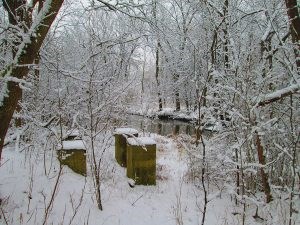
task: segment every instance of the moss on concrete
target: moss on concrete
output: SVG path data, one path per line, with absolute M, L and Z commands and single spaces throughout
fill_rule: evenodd
M 126 167 L 127 165 L 127 146 L 126 137 L 128 137 L 128 134 L 115 134 L 115 158 L 119 165 L 123 167 Z M 136 134 L 132 134 L 129 136 L 133 136 L 132 135 L 136 137 L 138 136 L 137 132 Z
M 57 151 L 58 158 L 61 164 L 67 166 L 74 171 L 74 172 L 84 176 L 86 176 L 86 150 L 79 150 L 77 149 L 65 150 L 62 149 Z
M 148 150 L 147 151 L 141 146 L 128 144 L 127 147 L 127 177 L 132 179 L 135 180 L 135 184 L 140 185 L 155 185 L 156 183 L 156 146 L 155 144 L 151 145 L 147 145 L 144 147 Z

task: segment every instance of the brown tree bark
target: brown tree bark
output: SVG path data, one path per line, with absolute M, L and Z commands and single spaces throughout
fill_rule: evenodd
M 228 25 L 228 12 L 229 2 L 230 1 L 226 0 L 224 1 L 223 12 L 223 13 L 225 21 L 223 30 L 225 42 L 224 40 L 224 63 L 226 71 L 228 68 L 229 70 L 229 47 L 228 49 L 229 42 Z
M 287 14 L 289 18 L 290 28 L 290 30 L 292 38 L 293 43 L 297 46 L 296 47 L 294 50 L 296 59 L 296 64 L 298 68 L 298 73 L 300 69 L 300 25 L 300 19 L 299 12 L 297 4 L 297 0 L 285 0 L 287 10 Z
M 273 198 L 272 199 L 271 191 L 268 179 L 268 174 L 265 172 L 264 167 L 266 163 L 265 160 L 264 151 L 259 134 L 256 131 L 256 144 L 258 157 L 259 163 L 262 167 L 260 169 L 262 181 L 263 186 L 265 195 L 266 197 L 266 201 L 267 203 L 271 202 Z
M 181 107 L 180 106 L 180 101 L 179 92 L 176 88 L 175 93 L 175 105 L 176 111 L 180 111 Z
M 158 45 L 156 51 L 156 64 L 155 77 L 157 85 L 158 90 L 157 95 L 158 95 L 159 111 L 162 111 L 163 105 L 162 106 L 162 101 L 160 89 L 159 74 L 159 49 L 160 44 L 158 41 Z
M 57 16 L 58 12 L 61 7 L 64 0 L 52 0 L 48 11 L 43 18 L 41 22 L 37 28 L 35 33 L 31 35 L 30 42 L 24 46 L 20 55 L 15 55 L 14 59 L 17 65 L 12 64 L 8 66 L 4 75 L 16 78 L 21 79 L 25 78 L 29 72 L 29 67 L 26 65 L 31 65 L 34 61 L 50 28 L 51 25 Z M 5 137 L 11 120 L 18 103 L 22 96 L 22 90 L 17 82 L 9 81 L 7 83 L 7 91 L 2 103 L 0 106 L 0 158 L 1 160 L 3 146 Z M 26 4 L 26 1 L 10 0 L 11 1 L 3 0 L 3 4 L 9 15 L 9 20 L 12 25 L 16 24 L 20 24 L 20 22 L 26 22 L 28 17 L 30 18 L 31 9 L 28 7 L 23 7 L 20 12 L 20 4 L 18 3 Z M 41 0 L 39 4 L 43 4 L 45 1 Z M 33 2 L 37 4 L 38 0 Z M 21 18 L 19 13 L 23 13 L 22 14 Z M 28 22 L 32 22 L 29 19 Z M 40 35 L 33 35 L 38 34 Z

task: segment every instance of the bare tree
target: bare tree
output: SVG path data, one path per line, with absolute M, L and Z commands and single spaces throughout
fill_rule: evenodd
M 12 41 L 12 48 L 13 56 L 11 61 L 5 65 L 3 70 L 1 72 L 1 77 L 5 78 L 4 84 L 1 91 L 0 102 L 0 159 L 1 156 L 5 137 L 11 120 L 18 103 L 22 96 L 22 90 L 19 84 L 28 74 L 31 66 L 34 62 L 45 38 L 64 1 L 60 0 L 55 1 L 51 0 L 34 0 L 30 4 L 23 0 L 22 1 L 14 0 L 6 1 L 8 0 L 3 0 L 3 4 L 8 14 L 9 20 L 9 24 L 8 28 L 17 38 Z M 33 17 L 33 11 L 38 5 L 38 10 L 37 15 Z

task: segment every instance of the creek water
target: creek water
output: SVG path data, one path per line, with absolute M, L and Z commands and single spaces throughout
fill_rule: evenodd
M 195 134 L 195 125 L 191 123 L 187 122 L 184 122 L 176 120 L 164 120 L 149 118 L 137 115 L 127 115 L 126 119 L 125 120 L 126 126 L 134 128 L 140 131 L 145 132 L 156 133 L 163 136 L 183 134 L 191 135 L 191 136 Z

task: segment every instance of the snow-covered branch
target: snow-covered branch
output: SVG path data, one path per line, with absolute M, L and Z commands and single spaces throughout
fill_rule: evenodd
M 276 91 L 272 93 L 268 94 L 261 100 L 257 103 L 257 106 L 264 106 L 277 101 L 281 99 L 296 93 L 299 91 L 300 87 L 300 85 L 298 84 L 294 84 L 290 86 Z

